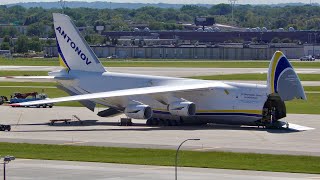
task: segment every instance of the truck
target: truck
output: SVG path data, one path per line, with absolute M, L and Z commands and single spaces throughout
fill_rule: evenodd
M 11 126 L 10 125 L 6 125 L 0 124 L 0 131 L 11 131 Z
M 45 93 L 41 93 L 39 94 L 38 92 L 24 93 L 17 92 L 12 94 L 10 99 L 9 104 L 13 104 L 25 102 L 40 100 L 47 99 L 48 97 Z M 39 108 L 41 107 L 45 108 L 47 107 L 52 108 L 53 106 L 53 104 L 51 103 L 46 104 L 36 105 L 35 107 Z M 11 106 L 14 107 L 18 107 L 16 106 Z M 28 107 L 30 106 L 26 106 L 24 107 Z

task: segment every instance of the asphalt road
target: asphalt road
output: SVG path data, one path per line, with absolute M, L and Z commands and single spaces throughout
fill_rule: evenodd
M 137 165 L 117 164 L 101 163 L 81 162 L 37 160 L 23 159 L 18 159 L 7 165 L 7 179 L 14 180 L 26 180 L 30 179 L 35 180 L 41 179 L 52 180 L 60 179 L 71 180 L 95 180 L 108 179 L 113 180 L 117 179 L 134 180 L 163 180 L 174 179 L 175 175 L 174 167 L 154 166 Z M 178 168 L 178 179 L 189 180 L 201 179 L 202 180 L 222 179 L 243 180 L 267 180 L 271 179 L 284 180 L 319 179 L 320 179 L 320 175 L 291 173 L 266 172 L 254 171 L 232 170 L 201 168 L 189 168 L 186 167 L 182 168 Z M 3 176 L 2 171 L 3 166 L 0 166 L 1 173 L 0 178 Z
M 0 132 L 0 141 L 5 142 L 17 142 L 36 143 L 59 144 L 102 146 L 149 148 L 176 149 L 177 145 L 182 141 L 189 138 L 200 138 L 201 141 L 185 143 L 184 148 L 200 151 L 213 151 L 217 150 L 222 151 L 263 153 L 279 154 L 310 155 L 320 156 L 320 146 L 319 142 L 320 132 L 320 115 L 289 114 L 285 120 L 292 123 L 315 128 L 317 129 L 300 132 L 285 130 L 270 130 L 256 127 L 240 126 L 216 125 L 196 126 L 150 127 L 145 125 L 145 121 L 141 120 L 134 120 L 135 126 L 118 126 L 120 116 L 109 118 L 100 118 L 96 114 L 82 107 L 53 107 L 52 109 L 22 108 L 13 108 L 6 106 L 0 106 L 1 118 L 1 124 L 12 124 L 12 132 Z M 59 119 L 72 118 L 72 115 L 76 115 L 84 122 L 84 126 L 75 121 L 70 124 L 58 123 L 52 126 L 48 122 L 53 119 Z

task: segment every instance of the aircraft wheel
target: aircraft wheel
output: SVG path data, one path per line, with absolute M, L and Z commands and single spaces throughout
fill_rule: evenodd
M 172 126 L 172 121 L 170 120 L 166 120 L 166 126 Z
M 148 119 L 147 118 L 146 125 L 148 126 L 152 126 L 153 124 L 152 120 L 153 122 L 152 118 Z
M 160 122 L 159 123 L 160 120 L 156 118 L 153 118 L 152 121 L 153 125 L 158 126 Z
M 172 120 L 171 124 L 173 125 L 171 126 L 178 126 L 179 125 L 177 121 L 176 120 Z
M 166 125 L 166 121 L 162 119 L 159 120 L 159 125 L 164 126 Z
M 178 123 L 180 125 L 184 125 L 184 120 L 182 119 L 180 119 Z

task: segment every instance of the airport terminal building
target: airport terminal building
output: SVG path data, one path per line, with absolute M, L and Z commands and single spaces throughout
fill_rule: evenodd
M 307 45 L 285 44 L 275 44 L 270 47 L 270 45 L 250 45 L 249 47 L 245 47 L 241 44 L 221 44 L 219 45 L 186 45 L 176 46 L 170 45 L 148 46 L 138 47 L 140 46 L 113 46 L 109 45 L 99 46 L 91 46 L 94 51 L 99 58 L 105 58 L 109 57 L 126 59 L 124 58 L 169 59 L 189 59 L 228 60 L 269 60 L 272 56 L 275 51 L 279 50 L 285 53 L 288 58 L 293 59 L 298 59 L 303 56 L 306 55 L 314 54 L 318 55 L 320 52 L 320 46 Z M 55 57 L 58 56 L 57 46 L 45 46 L 44 49 L 46 55 Z
M 109 57 L 122 59 L 129 58 L 164 59 L 194 59 L 223 60 L 269 60 L 275 51 L 279 50 L 283 52 L 291 59 L 298 59 L 303 56 L 309 55 L 320 56 L 320 45 L 317 44 L 320 33 L 314 32 L 259 32 L 198 32 L 190 31 L 186 32 L 166 31 L 152 31 L 140 32 L 103 32 L 102 36 L 118 40 L 116 45 L 107 44 L 91 46 L 98 57 L 105 58 Z M 57 49 L 55 46 L 46 46 L 44 49 L 45 54 L 49 56 L 58 56 Z M 275 36 L 281 40 L 288 39 L 296 42 L 286 43 L 272 43 L 271 41 Z M 237 40 L 242 43 L 232 43 Z M 251 41 L 255 38 L 255 42 Z

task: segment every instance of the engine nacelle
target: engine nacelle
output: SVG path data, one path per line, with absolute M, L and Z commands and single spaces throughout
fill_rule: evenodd
M 170 104 L 169 103 L 168 110 L 172 115 L 183 116 L 191 116 L 195 115 L 196 111 L 196 106 L 193 102 L 183 101 L 176 101 L 178 102 L 174 102 Z
M 150 106 L 142 104 L 134 104 L 132 105 L 128 105 L 125 109 L 124 114 L 129 117 L 135 119 L 148 119 L 152 117 L 153 112 Z

